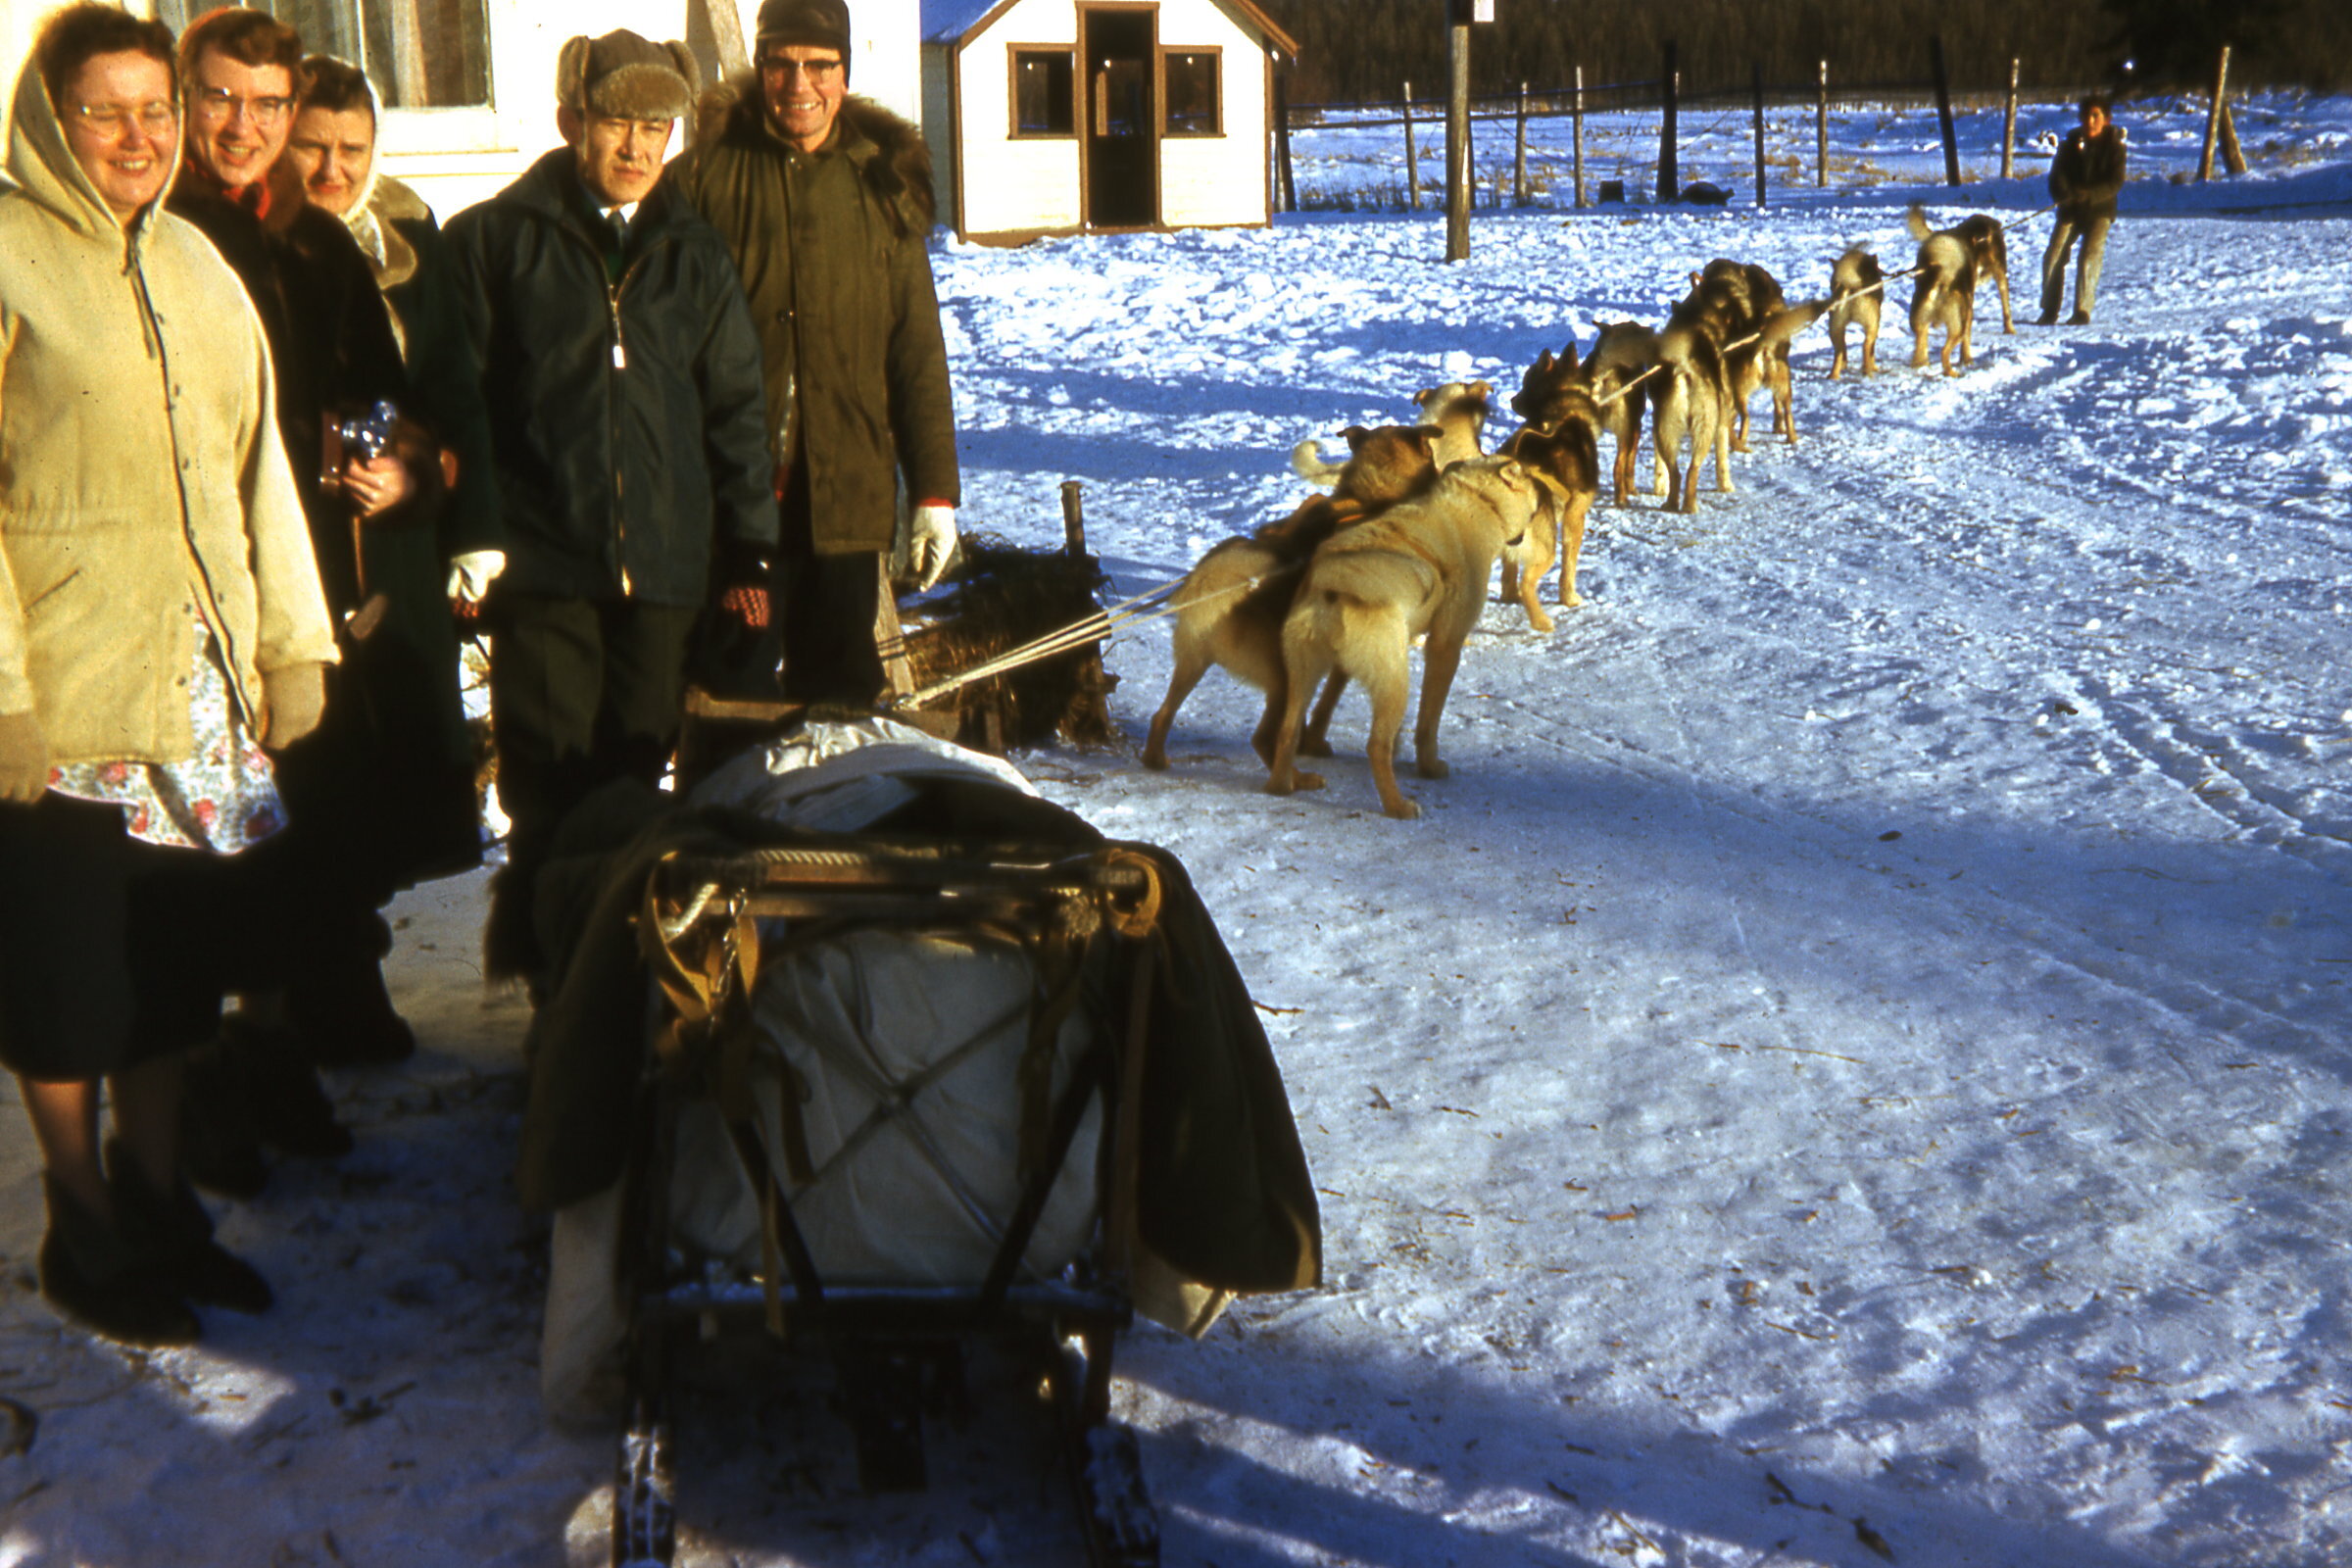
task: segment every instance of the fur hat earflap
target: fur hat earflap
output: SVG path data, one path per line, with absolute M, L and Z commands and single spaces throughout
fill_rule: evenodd
M 694 81 L 699 69 L 689 48 L 682 42 L 656 43 L 626 29 L 615 29 L 600 37 L 573 36 L 560 48 L 557 71 L 557 96 L 561 106 L 609 118 L 653 121 L 676 120 L 687 114 L 695 99 Z

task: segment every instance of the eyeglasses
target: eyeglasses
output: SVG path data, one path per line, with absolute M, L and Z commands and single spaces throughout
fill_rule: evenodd
M 177 119 L 175 106 L 167 100 L 154 100 L 135 106 L 117 104 L 90 105 L 76 104 L 74 112 L 77 122 L 96 133 L 118 139 L 133 122 L 145 133 L 159 135 L 170 132 Z
M 813 82 L 825 82 L 839 74 L 844 68 L 844 63 L 838 59 L 802 62 L 780 57 L 770 57 L 760 61 L 760 68 L 763 75 L 787 78 L 796 72 Z
M 223 88 L 205 87 L 198 90 L 195 101 L 197 111 L 208 119 L 226 122 L 234 118 L 238 109 L 243 109 L 257 124 L 268 125 L 282 120 L 292 109 L 295 100 L 289 96 L 267 96 L 241 97 Z

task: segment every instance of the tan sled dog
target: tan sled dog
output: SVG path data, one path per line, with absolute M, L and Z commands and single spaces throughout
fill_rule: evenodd
M 1436 445 L 1435 458 L 1441 470 L 1453 463 L 1483 456 L 1483 428 L 1491 413 L 1493 386 L 1482 380 L 1467 383 L 1448 382 L 1417 392 L 1412 400 L 1421 412 L 1421 423 L 1440 427 L 1445 432 Z
M 1438 754 L 1437 727 L 1469 633 L 1476 625 L 1496 561 L 1525 552 L 1544 489 L 1524 465 L 1508 458 L 1471 460 L 1446 468 L 1431 491 L 1332 537 L 1314 556 L 1281 632 L 1287 695 L 1267 789 L 1278 796 L 1322 786 L 1323 779 L 1296 768 L 1307 696 L 1334 669 L 1362 682 L 1370 696 L 1373 717 L 1367 752 L 1384 809 L 1393 817 L 1413 818 L 1420 810 L 1396 785 L 1395 757 L 1409 691 L 1409 644 L 1417 634 L 1427 633 L 1424 674 L 1414 734 L 1417 771 L 1425 778 L 1445 778 L 1450 771 Z
M 1978 251 L 1957 229 L 1931 230 L 1922 208 L 1914 203 L 1907 212 L 1907 228 L 1919 244 L 1916 260 L 1917 280 L 1909 318 L 1915 340 L 1912 368 L 1925 368 L 1929 361 L 1929 343 L 1936 325 L 1945 330 L 1938 361 L 1943 375 L 1958 375 L 1951 359 L 1956 346 L 1962 368 L 1972 365 L 1973 301 L 1978 281 Z
M 1430 487 L 1438 477 L 1431 451 L 1440 432 L 1433 426 L 1350 427 L 1344 432 L 1355 455 L 1338 469 L 1335 496 L 1310 498 L 1288 516 L 1217 544 L 1195 565 L 1171 601 L 1177 612 L 1173 640 L 1174 666 L 1167 694 L 1152 719 L 1141 760 L 1148 769 L 1167 767 L 1166 740 L 1177 710 L 1211 666 L 1220 666 L 1268 695 L 1266 707 L 1251 742 L 1261 760 L 1271 761 L 1273 737 L 1284 703 L 1281 626 L 1296 594 L 1306 560 L 1333 534 Z M 1310 731 L 1319 745 L 1321 726 Z
M 1861 333 L 1860 374 L 1868 376 L 1877 374 L 1875 351 L 1880 331 L 1885 279 L 1875 255 L 1858 245 L 1845 251 L 1833 266 L 1830 330 L 1834 345 L 1834 358 L 1828 373 L 1831 379 L 1839 378 L 1847 367 L 1847 326 L 1859 326 Z

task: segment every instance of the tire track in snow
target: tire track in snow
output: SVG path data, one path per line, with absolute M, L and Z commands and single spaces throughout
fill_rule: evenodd
M 1982 927 L 2094 986 L 2107 988 L 2173 1019 L 2185 1035 L 2224 1037 L 2247 1046 L 2290 1047 L 2299 1059 L 2352 1069 L 2352 1054 L 2338 1036 L 2248 1000 L 2215 990 L 2171 964 L 2124 953 L 2090 938 L 2067 935 L 2065 910 L 2037 906 L 2020 890 L 1955 883 L 1934 862 L 1887 848 L 1887 860 L 1908 859 L 1920 874 L 1909 887 L 1960 920 Z M 1698 821 L 1717 811 L 1764 829 L 1786 845 L 1848 870 L 1889 872 L 1894 866 L 1871 864 L 1867 852 L 1858 855 L 1854 829 L 1758 796 L 1741 796 L 1708 783 L 1679 759 L 1644 750 L 1619 737 L 1583 731 L 1526 701 L 1495 693 L 1492 703 L 1519 715 L 1518 736 L 1584 762 L 1595 763 L 1688 798 Z M 1690 734 L 1664 682 L 1655 685 L 1661 710 L 1670 713 L 1681 750 L 1690 749 Z M 1755 961 L 1736 913 L 1732 916 L 1742 955 Z M 1628 632 L 1653 633 L 1630 614 Z M 2195 1082 L 2196 1074 L 2182 1063 L 2183 1076 Z
M 2098 726 L 2094 743 L 2146 766 L 2175 785 L 2214 817 L 2266 845 L 2294 856 L 2332 875 L 2352 874 L 2352 837 L 2305 817 L 2288 793 L 2261 778 L 2248 752 L 2227 736 L 2193 728 L 2181 717 L 2145 710 L 2119 696 L 2109 683 L 2090 675 L 2049 679 L 2050 690 Z

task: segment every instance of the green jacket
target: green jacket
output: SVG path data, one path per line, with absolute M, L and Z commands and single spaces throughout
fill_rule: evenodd
M 740 270 L 762 346 L 771 442 L 778 462 L 807 465 L 816 551 L 828 555 L 890 549 L 902 473 L 909 502 L 960 500 L 951 387 L 926 240 L 935 220 L 929 155 L 916 127 L 866 99 L 847 99 L 831 141 L 816 154 L 804 154 L 770 132 L 756 82 L 713 95 L 696 145 L 672 163 L 667 178 L 720 231 Z

